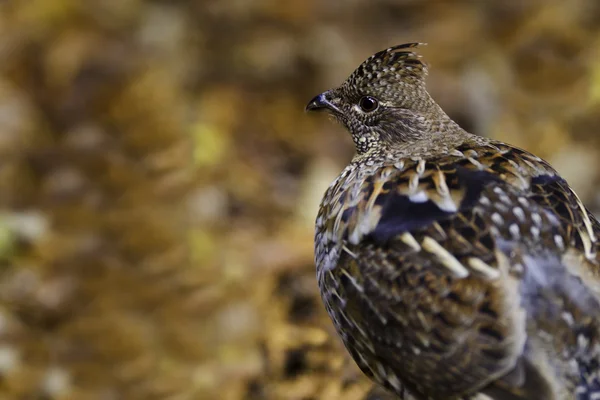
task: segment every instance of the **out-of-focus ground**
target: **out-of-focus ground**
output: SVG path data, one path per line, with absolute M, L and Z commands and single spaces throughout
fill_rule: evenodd
M 322 116 L 304 114 L 304 105 L 315 94 L 341 82 L 365 57 L 390 45 L 411 41 L 429 42 L 421 51 L 430 65 L 429 89 L 450 115 L 470 131 L 507 141 L 548 159 L 568 179 L 594 213 L 600 211 L 600 4 L 597 0 L 457 1 L 178 0 L 174 1 L 110 0 L 3 0 L 0 9 L 0 399 L 222 399 L 359 400 L 370 386 L 346 358 L 318 299 L 312 255 L 313 221 L 323 190 L 350 158 L 353 150 L 348 134 Z

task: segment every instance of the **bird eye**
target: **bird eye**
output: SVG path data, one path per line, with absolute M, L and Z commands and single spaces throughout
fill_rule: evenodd
M 365 96 L 360 99 L 359 103 L 359 107 L 360 107 L 362 111 L 367 113 L 375 111 L 378 107 L 378 101 L 374 98 L 370 96 Z

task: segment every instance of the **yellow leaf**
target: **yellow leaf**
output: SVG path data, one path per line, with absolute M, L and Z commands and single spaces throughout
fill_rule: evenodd
M 197 166 L 213 166 L 221 161 L 229 147 L 229 141 L 227 135 L 221 130 L 217 126 L 199 122 L 192 127 L 192 135 L 194 142 L 194 149 L 193 153 L 194 157 L 194 161 Z

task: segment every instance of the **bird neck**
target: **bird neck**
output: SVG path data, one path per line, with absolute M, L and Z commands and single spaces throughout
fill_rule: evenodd
M 471 134 L 456 125 L 457 128 L 449 129 L 435 133 L 424 135 L 418 139 L 409 141 L 398 141 L 392 142 L 378 141 L 376 146 L 370 148 L 364 152 L 357 151 L 353 159 L 353 164 L 368 164 L 381 166 L 395 163 L 405 159 L 428 159 L 443 155 L 451 154 L 458 148 L 466 143 L 468 143 L 480 145 L 489 142 L 489 139 Z
M 423 111 L 415 111 L 398 108 L 393 110 L 375 126 L 370 130 L 353 136 L 358 155 L 367 154 L 380 154 L 395 153 L 400 151 L 408 156 L 416 149 L 426 149 L 431 152 L 435 152 L 436 147 L 441 147 L 445 143 L 463 142 L 471 135 L 465 131 L 444 112 L 436 103 L 432 102 L 428 107 L 423 108 Z

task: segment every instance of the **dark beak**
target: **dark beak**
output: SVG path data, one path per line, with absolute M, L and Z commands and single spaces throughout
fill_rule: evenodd
M 314 97 L 307 105 L 305 109 L 306 111 L 327 110 L 338 113 L 341 113 L 341 110 L 332 102 L 330 97 L 331 95 L 330 90 L 320 94 Z

